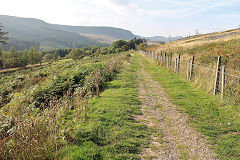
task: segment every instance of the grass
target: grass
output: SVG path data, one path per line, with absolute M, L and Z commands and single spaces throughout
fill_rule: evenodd
M 180 144 L 176 146 L 178 147 L 177 148 L 179 152 L 180 157 L 179 155 L 179 158 L 182 160 L 188 160 L 190 157 L 188 152 L 188 148 L 187 147 Z
M 142 133 L 138 132 L 133 136 L 134 132 L 130 132 L 128 127 L 137 128 L 144 128 L 144 126 L 139 126 L 134 123 L 130 123 L 135 120 L 131 116 L 130 112 L 135 113 L 134 107 L 138 107 L 136 97 L 136 84 L 134 90 L 128 87 L 131 83 L 126 83 L 124 93 L 120 92 L 115 96 L 127 95 L 120 98 L 116 104 L 115 113 L 111 110 L 115 103 L 113 100 L 108 104 L 108 100 L 113 95 L 109 95 L 103 99 L 91 97 L 98 96 L 100 91 L 106 89 L 106 85 L 120 70 L 123 62 L 129 59 L 128 53 L 124 53 L 94 58 L 89 58 L 88 64 L 81 64 L 76 70 L 80 72 L 84 71 L 84 77 L 74 78 L 71 71 L 67 67 L 65 77 L 61 76 L 65 74 L 65 72 L 60 75 L 63 79 L 56 85 L 50 85 L 51 88 L 57 87 L 58 91 L 66 84 L 72 88 L 57 97 L 58 92 L 54 92 L 50 98 L 48 103 L 42 104 L 41 109 L 33 108 L 32 101 L 24 102 L 23 106 L 20 104 L 24 98 L 16 99 L 16 103 L 12 106 L 13 112 L 8 112 L 2 108 L 0 111 L 0 126 L 1 130 L 0 137 L 0 159 L 36 159 L 58 159 L 64 158 L 71 159 L 103 159 L 102 149 L 106 144 L 110 145 L 115 139 L 117 146 L 126 150 L 129 149 L 131 153 L 136 152 L 138 148 L 134 146 L 135 142 L 134 136 L 141 136 Z M 107 84 L 109 94 L 115 94 L 115 88 L 121 87 L 120 83 L 112 83 Z M 117 141 L 118 135 L 130 136 L 129 141 Z M 118 125 L 114 132 L 116 135 L 109 140 L 109 135 L 112 131 L 114 125 Z M 129 98 L 125 105 L 126 109 L 121 110 L 121 101 Z M 121 150 L 114 147 L 113 153 Z M 104 107 L 109 107 L 109 110 L 105 113 Z M 43 87 L 45 94 L 52 90 L 46 90 Z M 21 93 L 25 96 L 30 95 L 26 92 Z M 123 155 L 128 152 L 121 151 Z M 13 119 L 10 114 L 15 115 Z M 90 69 L 87 73 L 85 69 Z M 51 82 L 58 79 L 54 78 Z M 32 100 L 33 97 L 27 97 Z M 123 112 L 129 112 L 127 115 Z M 109 90 L 113 89 L 114 93 Z M 131 81 L 130 77 L 127 81 Z M 125 127 L 126 131 L 121 127 Z M 60 152 L 61 148 L 65 148 Z M 131 72 L 126 73 L 131 75 Z M 108 151 L 103 152 L 108 154 Z M 44 93 L 42 91 L 38 93 Z
M 180 76 L 173 74 L 167 70 L 158 66 L 152 61 L 143 57 L 144 56 L 138 56 L 141 58 L 146 71 L 153 77 L 153 79 L 159 82 L 168 94 L 171 99 L 173 103 L 180 107 L 181 110 L 189 115 L 190 118 L 189 121 L 192 125 L 206 137 L 212 145 L 212 147 L 215 151 L 220 159 L 230 160 L 235 160 L 239 159 L 240 155 L 240 136 L 233 133 L 240 133 L 240 122 L 239 113 L 234 110 L 225 106 L 220 105 L 221 103 L 213 97 L 207 95 L 200 90 L 192 88 L 190 83 L 182 79 Z
M 240 51 L 239 53 L 240 47 L 240 29 L 235 29 L 237 30 L 232 30 L 216 33 L 204 35 L 200 35 L 187 38 L 163 44 L 153 46 L 149 46 L 148 49 L 150 51 L 154 50 L 155 51 L 161 51 L 169 53 L 173 53 L 177 55 L 180 54 L 186 57 L 186 59 L 191 57 L 193 54 L 195 57 L 195 61 L 198 62 L 206 64 L 210 64 L 215 66 L 217 59 L 218 56 L 222 56 L 222 65 L 226 66 L 226 70 L 234 70 L 239 71 L 240 69 Z M 231 73 L 230 71 L 227 71 L 234 75 L 239 76 L 239 74 L 235 73 Z
M 106 159 L 108 160 L 113 159 L 139 159 L 138 155 L 140 152 L 140 148 L 149 144 L 148 131 L 147 127 L 134 119 L 133 115 L 137 115 L 141 114 L 138 97 L 138 88 L 136 80 L 137 76 L 136 72 L 138 68 L 135 60 L 132 64 L 125 64 L 126 66 L 124 70 L 119 74 L 115 80 L 107 84 L 107 89 L 101 93 L 99 97 L 94 98 L 89 101 L 88 119 L 84 121 L 80 121 L 78 125 L 75 125 L 74 130 L 70 133 L 74 140 L 66 147 L 62 149 L 61 154 L 63 159 L 99 159 L 97 160 Z

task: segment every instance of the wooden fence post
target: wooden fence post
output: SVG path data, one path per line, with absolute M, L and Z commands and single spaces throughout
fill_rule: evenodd
M 221 98 L 223 101 L 224 94 L 225 80 L 226 76 L 225 75 L 225 66 L 223 66 L 222 69 L 222 80 L 221 93 Z
M 166 63 L 166 51 L 164 54 L 164 63 Z
M 168 55 L 166 58 L 166 66 L 168 69 Z
M 168 68 L 172 68 L 170 66 L 170 57 L 168 57 Z
M 175 71 L 177 74 L 177 64 L 178 58 L 176 58 L 175 61 Z
M 170 55 L 170 67 L 172 64 L 172 52 Z
M 192 59 L 191 67 L 190 74 L 189 81 L 191 81 L 193 77 L 194 69 L 194 56 L 193 54 Z
M 213 92 L 214 96 L 219 92 L 219 82 L 220 78 L 221 64 L 221 56 L 219 56 L 218 59 L 217 63 L 216 74 L 214 86 L 214 94 Z
M 179 53 L 178 59 L 177 70 L 178 74 L 180 71 L 180 59 L 181 61 L 180 57 L 181 58 Z

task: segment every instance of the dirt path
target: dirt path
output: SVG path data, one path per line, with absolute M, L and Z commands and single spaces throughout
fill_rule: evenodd
M 151 142 L 149 148 L 145 148 L 142 154 L 140 155 L 141 159 L 151 159 L 168 160 L 189 159 L 193 159 L 197 160 L 204 159 L 208 159 L 215 160 L 215 153 L 210 150 L 206 142 L 203 137 L 190 126 L 187 123 L 187 116 L 179 111 L 177 106 L 173 105 L 167 97 L 163 90 L 158 82 L 154 81 L 148 73 L 143 68 L 138 72 L 139 94 L 142 103 L 141 107 L 143 114 L 142 116 L 137 116 L 136 118 L 149 127 L 151 131 Z

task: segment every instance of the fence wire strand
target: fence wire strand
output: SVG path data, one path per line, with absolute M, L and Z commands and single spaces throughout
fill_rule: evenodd
M 215 66 L 198 62 L 196 62 L 196 59 L 193 63 L 190 59 L 182 59 L 181 57 L 179 62 L 179 55 L 175 56 L 166 54 L 159 54 L 152 52 L 142 52 L 144 51 L 140 52 L 144 54 L 148 57 L 158 62 L 158 64 L 178 74 L 187 78 L 197 85 L 206 90 L 210 93 L 214 93 L 215 92 L 219 94 L 222 94 L 223 99 L 227 102 L 240 104 L 240 75 L 234 75 L 240 73 L 240 71 L 235 70 L 227 68 L 225 70 L 224 75 L 224 77 L 222 71 L 223 73 L 222 67 L 218 68 L 217 65 Z M 193 69 L 192 74 L 191 76 L 191 69 Z M 218 78 L 216 76 L 217 74 Z M 215 89 L 216 91 L 213 90 Z

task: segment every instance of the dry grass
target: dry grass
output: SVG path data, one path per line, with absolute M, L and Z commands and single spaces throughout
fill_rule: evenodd
M 228 64 L 230 68 L 239 70 L 240 68 L 240 60 L 239 62 L 240 56 L 240 29 L 233 29 L 235 30 L 231 30 L 209 34 L 204 35 L 194 36 L 171 42 L 164 44 L 150 46 L 147 50 L 149 51 L 164 52 L 170 52 L 178 54 L 185 54 L 192 55 L 194 54 L 199 61 L 203 63 L 215 63 L 215 57 L 220 56 L 220 55 L 224 57 L 225 57 L 224 62 L 224 64 Z M 211 58 L 211 62 L 206 60 L 207 58 L 205 57 L 209 57 Z M 205 58 L 205 59 L 202 59 L 202 57 Z
M 195 68 L 194 75 L 193 84 L 195 88 L 200 88 L 207 92 L 212 94 L 214 86 L 214 83 L 216 72 L 211 70 L 216 70 L 216 65 L 218 56 L 222 56 L 222 64 L 226 69 L 226 78 L 225 93 L 223 93 L 231 99 L 234 97 L 235 101 L 239 103 L 240 102 L 239 91 L 240 84 L 239 80 L 240 74 L 240 29 L 235 29 L 226 31 L 189 37 L 180 40 L 158 45 L 151 46 L 146 50 L 161 53 L 166 53 L 169 57 L 169 53 L 173 53 L 173 61 L 181 53 L 181 62 L 183 65 L 180 74 L 186 77 L 187 68 L 186 65 L 187 62 L 194 54 L 195 58 Z

